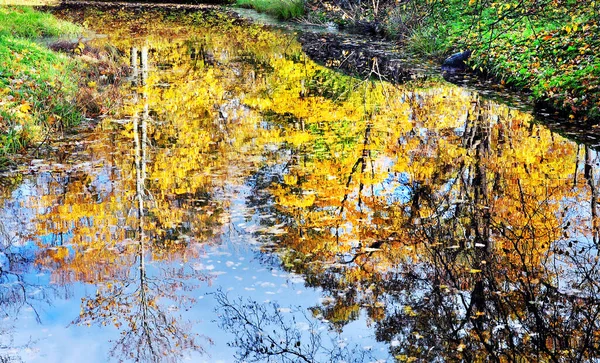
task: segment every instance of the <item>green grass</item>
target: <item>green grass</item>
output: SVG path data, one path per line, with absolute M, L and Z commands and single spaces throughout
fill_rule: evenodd
M 410 30 L 408 33 L 407 42 L 407 50 L 410 52 L 419 56 L 423 56 L 436 59 L 442 58 L 447 51 L 447 35 L 446 31 L 439 28 L 427 27 L 421 27 Z
M 302 0 L 237 0 L 236 4 L 241 7 L 251 8 L 261 12 L 273 15 L 280 19 L 285 20 L 299 17 L 305 14 L 304 1 Z
M 419 6 L 414 7 L 417 19 L 424 19 L 401 34 L 392 26 L 388 26 L 391 35 L 403 36 L 407 49 L 417 54 L 439 59 L 455 51 L 467 49 L 473 50 L 470 65 L 473 69 L 491 76 L 508 85 L 530 90 L 535 102 L 548 104 L 574 117 L 600 120 L 600 58 L 596 55 L 600 46 L 600 2 L 591 0 L 548 0 L 545 6 L 540 5 L 539 0 L 509 0 L 500 2 L 489 0 L 468 1 L 458 0 L 437 0 L 420 6 L 423 13 L 418 13 Z M 388 24 L 394 25 L 407 18 L 406 11 L 402 11 L 403 18 L 399 18 L 398 9 L 391 9 L 388 14 L 395 15 L 396 19 L 389 19 Z M 417 4 L 425 4 L 416 0 L 411 0 Z
M 80 26 L 57 19 L 50 14 L 37 11 L 27 7 L 0 7 L 0 36 L 6 36 L 26 38 L 37 38 L 47 36 L 58 36 L 68 34 L 76 34 L 81 31 Z
M 72 34 L 81 30 L 79 27 L 56 19 L 50 15 L 41 13 L 28 8 L 18 7 L 0 7 L 0 156 L 23 150 L 33 142 L 42 140 L 49 132 L 70 127 L 78 123 L 82 117 L 75 103 L 78 80 L 76 75 L 80 66 L 76 61 L 63 54 L 58 54 L 35 42 L 38 37 Z

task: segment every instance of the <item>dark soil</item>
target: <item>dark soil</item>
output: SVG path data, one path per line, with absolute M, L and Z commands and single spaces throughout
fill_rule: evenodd
M 426 64 L 420 64 L 416 61 L 402 56 L 391 43 L 377 41 L 372 39 L 330 34 L 307 33 L 300 34 L 299 40 L 305 53 L 312 59 L 319 63 L 329 67 L 357 77 L 366 78 L 372 77 L 394 83 L 400 83 L 419 78 L 424 78 L 435 72 L 434 67 Z

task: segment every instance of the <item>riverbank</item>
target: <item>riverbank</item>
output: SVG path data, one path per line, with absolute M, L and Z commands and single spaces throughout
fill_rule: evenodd
M 406 43 L 421 44 L 433 38 L 445 54 L 460 50 L 469 49 L 473 51 L 468 67 L 486 76 L 494 78 L 502 85 L 531 91 L 533 103 L 539 106 L 557 109 L 572 119 L 576 118 L 585 120 L 600 119 L 600 60 L 595 53 L 600 47 L 600 32 L 598 28 L 600 5 L 597 1 L 508 1 L 504 2 L 476 1 L 468 2 L 453 0 L 437 4 L 429 10 L 429 15 L 412 32 Z M 392 21 L 399 18 L 392 10 Z
M 66 132 L 72 131 L 86 118 L 108 113 L 116 101 L 115 97 L 109 97 L 115 90 L 114 86 L 123 72 L 115 54 L 111 54 L 111 49 L 98 49 L 88 46 L 82 35 L 86 32 L 82 27 L 56 18 L 50 14 L 38 11 L 28 7 L 0 7 L 0 94 L 0 168 L 9 166 L 11 155 L 25 152 L 30 145 L 42 145 Z
M 81 121 L 82 115 L 75 104 L 78 80 L 76 75 L 81 68 L 81 64 L 66 55 L 55 52 L 40 44 L 37 40 L 43 37 L 55 37 L 76 34 L 82 30 L 76 25 L 60 21 L 50 15 L 35 11 L 30 8 L 18 7 L 1 7 L 0 12 L 0 84 L 0 159 L 11 153 L 22 151 L 33 142 L 41 142 L 52 130 L 70 128 Z
M 399 43 L 405 51 L 421 57 L 433 59 L 440 63 L 451 54 L 458 51 L 471 50 L 472 54 L 466 66 L 481 76 L 494 79 L 501 86 L 531 92 L 531 102 L 538 108 L 548 108 L 558 111 L 569 118 L 590 122 L 600 119 L 600 59 L 595 53 L 600 47 L 600 33 L 598 26 L 600 15 L 600 2 L 591 0 L 576 1 L 560 0 L 544 0 L 507 1 L 475 0 L 467 1 L 453 0 L 446 1 L 436 0 L 430 1 L 406 0 L 401 2 L 384 0 L 370 2 L 333 0 L 329 1 L 310 0 L 304 3 L 307 14 L 296 19 L 312 23 L 335 23 L 344 30 L 378 36 Z M 282 0 L 278 2 L 286 5 L 289 1 Z

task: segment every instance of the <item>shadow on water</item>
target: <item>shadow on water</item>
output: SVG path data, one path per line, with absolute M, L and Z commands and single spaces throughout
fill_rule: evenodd
M 534 116 L 485 94 L 433 78 L 393 84 L 377 77 L 350 77 L 314 62 L 293 34 L 244 23 L 216 11 L 178 12 L 78 8 L 58 11 L 57 15 L 89 24 L 96 31 L 111 29 L 106 39 L 114 45 L 130 67 L 129 82 L 120 89 L 124 106 L 98 125 L 97 132 L 62 142 L 64 154 L 33 161 L 0 178 L 1 264 L 0 304 L 7 319 L 0 354 L 8 359 L 73 361 L 85 349 L 90 362 L 105 361 L 107 356 L 123 361 L 328 361 L 576 361 L 600 359 L 598 248 L 600 229 L 598 213 L 599 156 L 593 147 L 574 143 L 537 122 Z M 338 38 L 329 44 L 318 35 L 313 45 L 343 44 L 330 52 L 347 56 L 361 49 Z

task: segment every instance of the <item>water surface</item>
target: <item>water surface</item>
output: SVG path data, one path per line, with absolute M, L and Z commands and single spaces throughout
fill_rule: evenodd
M 432 79 L 399 85 L 348 77 L 316 64 L 304 55 L 293 34 L 240 22 L 218 12 L 175 13 L 79 9 L 61 14 L 107 35 L 121 59 L 132 67 L 119 93 L 124 103 L 90 133 L 66 139 L 43 159 L 34 160 L 13 173 L 3 175 L 0 208 L 2 340 L 0 354 L 8 359 L 41 362 L 163 361 L 377 361 L 585 361 L 599 358 L 598 295 L 598 154 L 590 147 L 572 142 L 534 122 L 532 116 L 470 90 Z

